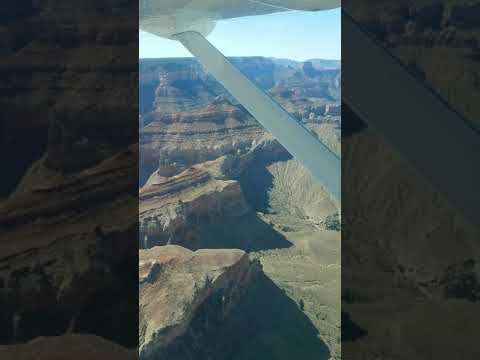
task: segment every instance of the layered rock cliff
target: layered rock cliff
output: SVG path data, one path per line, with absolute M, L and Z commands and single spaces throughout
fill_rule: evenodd
M 188 359 L 196 356 L 201 350 L 209 347 L 207 340 L 215 328 L 215 324 L 225 322 L 241 300 L 248 288 L 258 275 L 260 268 L 258 262 L 249 260 L 248 255 L 240 250 L 198 250 L 194 252 L 178 246 L 162 246 L 140 251 L 139 268 L 140 298 L 140 355 L 142 359 Z
M 201 240 L 195 230 L 196 225 L 220 218 L 239 217 L 251 211 L 247 204 L 241 191 L 239 183 L 233 180 L 221 180 L 215 179 L 206 171 L 194 168 L 190 168 L 179 175 L 146 185 L 140 192 L 140 240 L 144 242 L 140 247 L 147 248 L 156 245 L 163 245 L 171 243 L 183 244 L 191 248 L 197 248 L 202 247 Z
M 251 260 L 248 254 L 240 250 L 198 250 L 194 252 L 177 246 L 162 246 L 140 251 L 140 355 L 142 359 L 172 359 L 185 360 L 189 359 L 236 360 L 258 358 L 272 360 L 282 360 L 311 358 L 328 359 L 330 352 L 318 336 L 318 332 L 298 304 L 264 274 L 258 260 Z
M 183 112 L 150 114 L 155 120 L 151 122 L 141 130 L 140 138 L 141 158 L 141 184 L 155 169 L 160 175 L 169 176 L 177 174 L 192 165 L 217 158 L 223 155 L 241 153 L 246 151 L 263 136 L 264 132 L 245 110 L 223 98 L 216 98 L 208 105 L 199 109 Z

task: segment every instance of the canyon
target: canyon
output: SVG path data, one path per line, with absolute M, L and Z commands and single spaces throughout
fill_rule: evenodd
M 140 61 L 140 185 L 139 189 L 140 249 L 140 354 L 142 359 L 285 359 L 298 358 L 337 359 L 340 355 L 340 225 L 338 206 L 302 165 L 292 158 L 284 148 L 193 59 L 146 59 Z M 338 62 L 309 61 L 304 63 L 292 61 L 251 57 L 230 59 L 248 76 L 340 156 L 340 128 L 341 124 L 340 87 L 341 74 Z

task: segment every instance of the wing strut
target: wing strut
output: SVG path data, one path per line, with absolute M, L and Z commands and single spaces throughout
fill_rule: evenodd
M 278 104 L 244 75 L 218 50 L 204 37 L 196 32 L 183 32 L 173 37 L 182 43 L 231 94 L 289 151 L 291 155 L 303 163 L 307 169 L 311 172 L 340 204 L 341 198 L 341 163 L 339 157 L 335 154 L 298 121 L 290 115 Z

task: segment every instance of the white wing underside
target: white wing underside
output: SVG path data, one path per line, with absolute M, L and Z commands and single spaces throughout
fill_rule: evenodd
M 196 31 L 205 36 L 213 29 L 217 20 L 248 16 L 261 15 L 290 10 L 299 10 L 308 11 L 332 9 L 340 6 L 340 0 L 140 0 L 140 29 L 150 33 L 169 38 L 175 34 L 188 31 Z
M 262 15 L 274 12 L 292 10 L 313 11 L 337 8 L 341 5 L 339 0 L 140 0 L 140 17 L 149 16 L 172 15 L 190 13 L 194 13 L 201 17 L 217 20 L 256 15 Z

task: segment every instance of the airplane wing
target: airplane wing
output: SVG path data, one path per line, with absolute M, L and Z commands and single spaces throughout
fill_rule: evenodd
M 187 31 L 196 31 L 205 36 L 213 29 L 215 21 L 232 18 L 268 14 L 283 11 L 295 10 L 312 11 L 336 8 L 340 7 L 340 0 L 140 0 L 139 8 L 140 16 L 140 29 L 157 35 L 169 38 L 174 34 Z
M 467 126 L 458 114 L 448 108 L 441 100 L 425 87 L 418 85 L 408 72 L 383 49 L 366 35 L 344 11 L 342 18 L 343 28 L 350 42 L 345 47 L 348 51 L 346 59 L 352 62 L 350 78 L 355 78 L 348 92 L 344 91 L 344 100 L 372 126 L 385 136 L 409 161 L 469 219 L 475 224 L 480 224 L 480 214 L 477 210 L 480 197 L 477 187 L 480 182 L 480 173 L 477 163 L 477 157 L 480 152 L 480 144 L 477 133 Z M 257 119 L 267 129 L 298 159 L 308 168 L 311 173 L 340 201 L 340 161 L 321 143 L 313 139 L 311 134 L 262 91 L 253 84 L 204 38 L 214 28 L 216 20 L 245 16 L 259 15 L 289 10 L 320 10 L 340 7 L 340 1 L 332 0 L 140 0 L 140 28 L 148 32 L 175 39 L 183 43 L 202 63 Z M 396 96 L 382 93 L 382 89 L 388 86 L 392 81 L 398 84 Z M 377 93 L 364 93 L 362 85 L 365 81 L 376 84 Z M 458 160 L 454 163 L 449 163 L 449 172 L 445 172 L 443 161 L 449 154 Z M 395 99 L 409 99 L 399 106 Z M 436 128 L 436 137 L 432 138 L 429 131 Z M 365 68 L 377 69 L 373 72 L 364 72 Z M 430 140 L 429 146 L 425 146 L 425 138 Z
M 340 159 L 325 145 L 298 121 L 290 115 L 279 105 L 245 76 L 234 66 L 205 38 L 213 29 L 217 20 L 246 16 L 259 15 L 291 10 L 315 10 L 335 8 L 341 3 L 337 0 L 140 0 L 140 29 L 164 37 L 180 41 L 253 116 L 296 158 L 302 162 L 311 173 L 340 204 L 341 194 L 341 166 Z
M 140 17 L 147 16 L 170 15 L 174 15 L 182 13 L 193 13 L 216 20 L 247 16 L 260 15 L 281 11 L 291 10 L 314 11 L 336 8 L 340 7 L 340 0 L 140 0 Z

